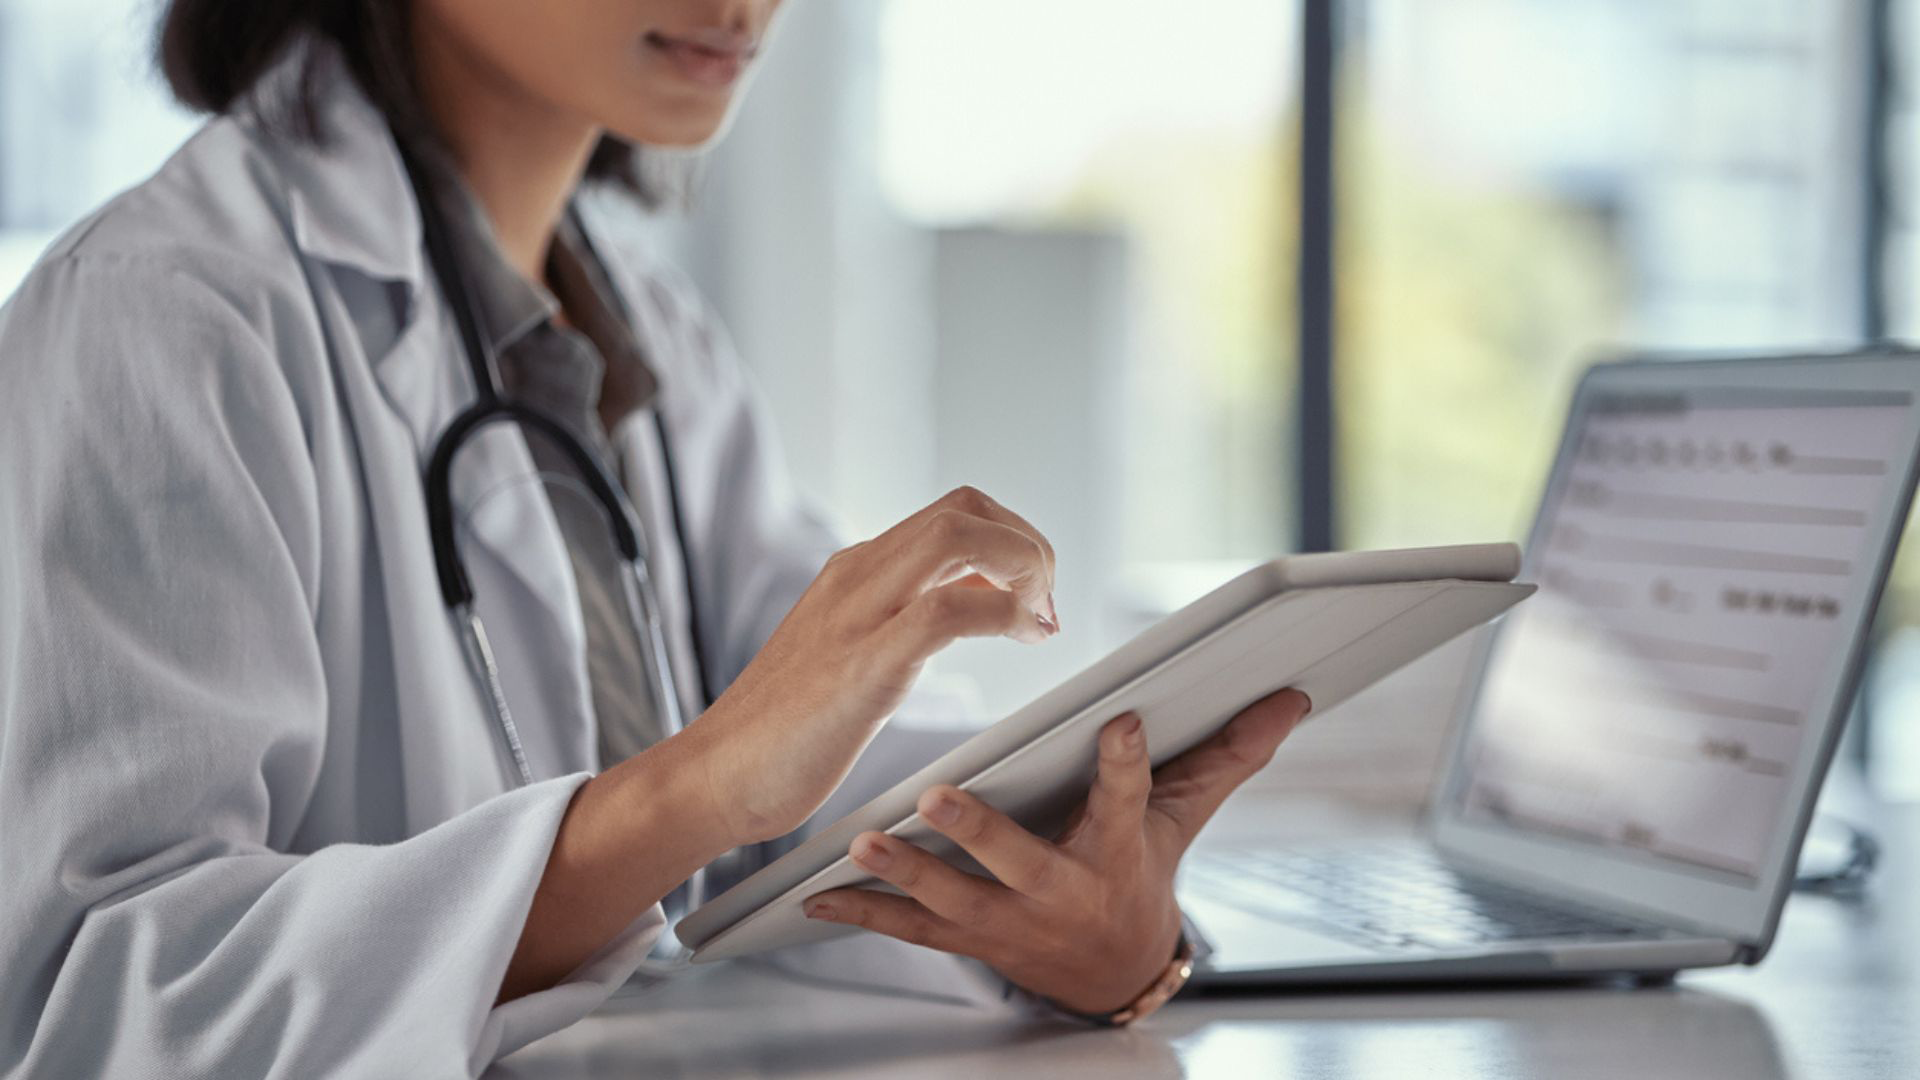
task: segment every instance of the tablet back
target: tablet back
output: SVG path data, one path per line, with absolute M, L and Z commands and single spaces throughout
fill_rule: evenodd
M 1244 706 L 1282 687 L 1296 686 L 1313 698 L 1316 718 L 1363 687 L 1526 597 L 1533 587 L 1508 583 L 1519 561 L 1512 544 L 1295 557 L 1260 566 L 1157 624 L 1112 654 L 918 772 L 691 914 L 675 928 L 701 963 L 837 935 L 849 928 L 805 919 L 800 903 L 821 891 L 849 885 L 877 885 L 845 857 L 852 838 L 867 830 L 888 831 L 971 869 L 978 869 L 915 815 L 915 801 L 928 787 L 942 783 L 959 785 L 1044 836 L 1056 830 L 1090 785 L 1101 724 L 1128 710 L 1141 713 L 1152 761 L 1162 763 L 1213 733 Z M 1443 567 L 1495 580 L 1420 577 Z

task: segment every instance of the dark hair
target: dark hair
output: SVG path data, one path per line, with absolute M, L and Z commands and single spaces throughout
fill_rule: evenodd
M 227 113 L 304 34 L 318 34 L 337 44 L 352 75 L 401 136 L 431 146 L 442 142 L 422 102 L 415 81 L 409 0 L 169 0 L 159 24 L 155 48 L 160 69 L 178 101 L 191 108 L 214 113 Z M 616 136 L 604 135 L 595 147 L 587 169 L 588 176 L 619 181 L 651 208 L 668 200 L 667 185 L 643 168 L 639 148 Z M 312 70 L 302 71 L 279 119 L 304 138 L 321 139 Z

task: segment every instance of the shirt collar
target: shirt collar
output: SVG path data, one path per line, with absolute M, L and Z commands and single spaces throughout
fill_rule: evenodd
M 496 356 L 504 353 L 534 329 L 551 321 L 560 309 L 559 302 L 544 288 L 527 279 L 507 261 L 485 209 L 465 182 L 435 155 L 425 152 L 414 155 L 430 173 L 429 184 L 444 220 L 450 252 L 459 262 L 481 329 Z
M 537 330 L 550 328 L 563 305 L 571 322 L 596 350 L 603 370 L 598 398 L 602 415 L 611 421 L 649 403 L 658 385 L 633 334 L 627 315 L 572 206 L 561 217 L 545 267 L 545 279 L 555 292 L 530 281 L 507 261 L 483 206 L 465 183 L 451 169 L 435 168 L 433 187 L 446 215 L 450 246 L 465 268 L 478 318 L 496 356 L 504 357 Z
M 427 275 L 420 212 L 392 129 L 349 71 L 335 44 L 311 34 L 287 51 L 248 94 L 241 111 L 286 182 L 293 240 L 309 256 L 405 287 L 408 309 Z M 548 273 L 566 291 L 566 306 L 607 363 L 605 394 L 622 410 L 647 405 L 658 385 L 634 336 L 621 299 L 574 212 L 563 218 Z M 526 280 L 506 262 L 482 206 L 452 169 L 434 169 L 433 186 L 441 194 L 453 246 L 467 268 L 483 330 L 499 353 L 536 327 L 551 322 L 560 306 L 552 294 Z M 309 96 L 316 139 L 288 135 L 280 118 L 296 91 Z
M 650 404 L 658 389 L 657 378 L 635 336 L 631 316 L 581 224 L 582 217 L 574 207 L 561 221 L 549 258 L 547 276 L 565 304 L 578 330 L 592 342 L 605 363 L 599 407 L 610 431 L 615 420 Z

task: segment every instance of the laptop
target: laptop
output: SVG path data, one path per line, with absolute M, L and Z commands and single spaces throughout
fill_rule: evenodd
M 1205 985 L 1669 975 L 1681 969 L 1760 961 L 1773 938 L 1820 785 L 1848 713 L 1876 607 L 1913 494 L 1920 434 L 1920 353 L 1879 350 L 1842 356 L 1608 363 L 1591 368 L 1578 387 L 1526 549 L 1522 576 L 1541 591 L 1479 637 L 1425 818 L 1414 842 L 1354 848 L 1195 850 L 1182 873 L 1180 901 L 1203 945 L 1194 980 Z

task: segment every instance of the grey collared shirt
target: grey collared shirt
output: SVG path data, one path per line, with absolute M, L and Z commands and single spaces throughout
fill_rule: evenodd
M 491 341 L 505 394 L 560 422 L 613 469 L 620 467 L 606 435 L 628 416 L 650 405 L 658 387 L 597 259 L 570 214 L 563 216 L 545 266 L 545 289 L 526 279 L 505 260 L 483 208 L 462 183 L 440 178 L 452 249 L 463 265 L 481 330 Z M 542 477 L 572 564 L 585 631 L 588 673 L 603 768 L 645 750 L 668 734 L 646 686 L 642 639 L 627 606 L 618 555 L 604 511 L 588 494 L 573 463 L 541 433 L 526 428 L 528 447 Z

